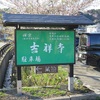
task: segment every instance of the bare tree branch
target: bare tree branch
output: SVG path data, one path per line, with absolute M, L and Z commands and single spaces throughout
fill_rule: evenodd
M 79 11 L 87 6 L 93 1 L 95 0 L 42 0 L 44 1 L 40 0 L 19 0 L 21 1 L 17 0 L 8 0 L 17 6 L 16 7 L 16 8 L 8 10 L 10 11 L 8 12 L 17 13 L 24 13 L 39 14 L 53 14 L 68 15 L 74 15 L 78 14 Z

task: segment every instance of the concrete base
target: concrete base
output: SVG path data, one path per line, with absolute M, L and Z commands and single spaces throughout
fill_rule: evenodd
M 21 80 L 17 80 L 17 92 L 18 94 L 22 94 L 22 81 Z
M 73 79 L 74 81 L 73 77 L 68 77 L 68 90 L 71 92 L 75 91 L 74 90 L 74 84 Z

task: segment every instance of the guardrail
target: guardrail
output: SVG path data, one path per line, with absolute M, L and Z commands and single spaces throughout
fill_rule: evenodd
M 13 46 L 9 44 L 4 47 L 6 49 L 2 49 L 2 53 L 0 54 L 4 54 L 3 55 L 2 59 L 0 59 L 1 60 L 0 63 L 0 88 L 3 88 L 3 84 L 5 77 L 6 72 L 9 62 L 10 58 L 11 59 L 13 55 Z
M 0 56 L 1 58 L 7 49 L 11 44 L 6 44 L 0 48 Z

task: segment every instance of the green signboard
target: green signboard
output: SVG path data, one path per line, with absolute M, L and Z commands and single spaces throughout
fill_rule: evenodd
M 35 65 L 45 65 L 52 64 L 50 65 L 57 64 L 74 64 L 75 60 L 75 36 L 74 31 L 57 30 L 16 30 L 15 35 L 15 42 L 16 64 L 18 66 Z

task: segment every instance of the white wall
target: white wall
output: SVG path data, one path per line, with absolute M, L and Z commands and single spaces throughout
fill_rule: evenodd
M 99 23 L 95 25 L 91 25 L 86 27 L 86 31 L 89 33 L 100 33 L 100 23 Z

